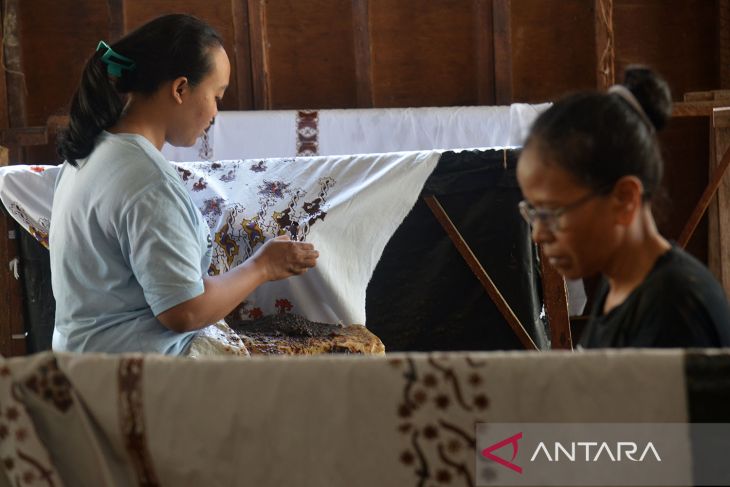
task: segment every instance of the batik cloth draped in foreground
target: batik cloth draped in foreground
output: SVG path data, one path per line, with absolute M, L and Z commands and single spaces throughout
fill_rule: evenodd
M 196 361 L 161 356 L 44 354 L 0 361 L 0 464 L 14 486 L 62 485 L 59 476 L 67 486 L 175 486 L 230 485 L 365 486 L 474 485 L 475 423 L 580 422 L 723 422 L 723 416 L 710 416 L 712 406 L 728 420 L 730 358 L 727 353 L 629 350 L 576 353 L 465 353 L 395 355 L 389 358 L 322 357 L 237 360 L 211 359 Z M 500 469 L 495 462 L 482 468 Z
M 265 240 L 280 235 L 290 235 L 294 240 L 312 242 L 320 253 L 317 267 L 300 276 L 281 281 L 266 283 L 253 293 L 239 311 L 247 320 L 275 313 L 297 313 L 311 320 L 328 323 L 365 324 L 365 295 L 368 282 L 387 242 L 413 206 L 426 180 L 437 164 L 440 154 L 436 151 L 324 157 L 218 161 L 214 162 L 174 163 L 181 178 L 210 227 L 213 244 L 213 257 L 210 274 L 225 272 L 250 257 Z M 14 218 L 45 246 L 51 215 L 52 190 L 58 168 L 53 166 L 11 166 L 0 170 L 0 197 Z

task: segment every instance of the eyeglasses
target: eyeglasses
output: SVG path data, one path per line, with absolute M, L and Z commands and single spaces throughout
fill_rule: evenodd
M 605 191 L 594 191 L 572 203 L 559 208 L 551 209 L 541 208 L 537 208 L 525 200 L 519 202 L 518 207 L 522 216 L 529 225 L 534 226 L 536 220 L 540 220 L 548 229 L 552 234 L 561 230 L 560 219 L 564 214 L 579 207 L 592 199 L 605 193 Z

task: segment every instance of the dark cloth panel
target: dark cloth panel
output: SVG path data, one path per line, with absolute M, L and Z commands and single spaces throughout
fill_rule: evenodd
M 55 305 L 51 284 L 50 259 L 48 250 L 44 247 L 28 233 L 21 230 L 19 234 L 20 240 L 20 254 L 21 260 L 20 273 L 22 277 L 26 311 L 27 353 L 33 353 L 45 350 L 50 350 L 54 325 Z M 80 295 L 78 299 L 84 299 Z
M 517 338 L 425 203 L 421 198 L 389 242 L 370 282 L 367 294 L 367 327 L 384 341 L 387 351 L 479 350 L 523 349 Z M 546 325 L 540 318 L 542 305 L 537 257 L 528 226 L 519 215 L 517 204 L 522 197 L 514 174 L 518 152 L 497 150 L 446 152 L 424 186 L 423 195 L 435 195 L 521 322 L 540 348 L 548 348 Z
M 712 434 L 707 431 L 701 431 L 702 425 L 693 425 L 697 423 L 730 423 L 730 355 L 708 353 L 697 350 L 688 350 L 685 357 L 685 375 L 687 394 L 687 402 L 689 422 L 693 424 L 690 433 L 692 444 L 693 476 L 695 485 L 709 485 L 712 478 L 712 485 L 730 485 L 730 470 L 727 466 L 727 461 L 730 456 L 730 437 L 724 434 Z M 717 484 L 720 474 L 724 482 Z

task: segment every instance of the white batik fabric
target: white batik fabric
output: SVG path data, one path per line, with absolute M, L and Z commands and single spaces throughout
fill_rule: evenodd
M 438 107 L 373 109 L 348 109 L 264 111 L 221 111 L 210 130 L 191 147 L 181 148 L 165 145 L 163 152 L 168 159 L 176 161 L 191 161 L 248 158 L 290 157 L 298 155 L 332 155 L 444 149 L 511 147 L 521 146 L 534 119 L 551 104 L 517 104 L 502 106 Z
M 321 157 L 217 161 L 213 162 L 174 163 L 183 183 L 211 229 L 213 256 L 209 273 L 214 275 L 227 271 L 246 260 L 267 240 L 280 235 L 290 235 L 294 240 L 312 242 L 321 254 L 316 267 L 303 275 L 265 284 L 259 287 L 238 310 L 239 318 L 252 319 L 275 313 L 295 313 L 317 322 L 365 325 L 365 296 L 367 285 L 386 244 L 415 203 L 426 180 L 436 166 L 441 153 L 437 151 Z M 60 168 L 53 166 L 13 166 L 0 169 L 0 198 L 19 223 L 46 245 L 53 195 L 53 183 Z

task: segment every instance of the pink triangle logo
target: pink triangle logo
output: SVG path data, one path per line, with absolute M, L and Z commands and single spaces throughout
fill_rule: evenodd
M 518 441 L 523 438 L 523 433 L 521 432 L 512 436 L 490 446 L 482 450 L 481 454 L 485 458 L 489 459 L 498 463 L 503 466 L 521 474 L 523 473 L 523 469 L 519 466 L 511 462 L 516 458 L 519 448 Z M 512 457 L 509 461 L 491 453 L 509 444 L 512 445 L 513 452 Z

